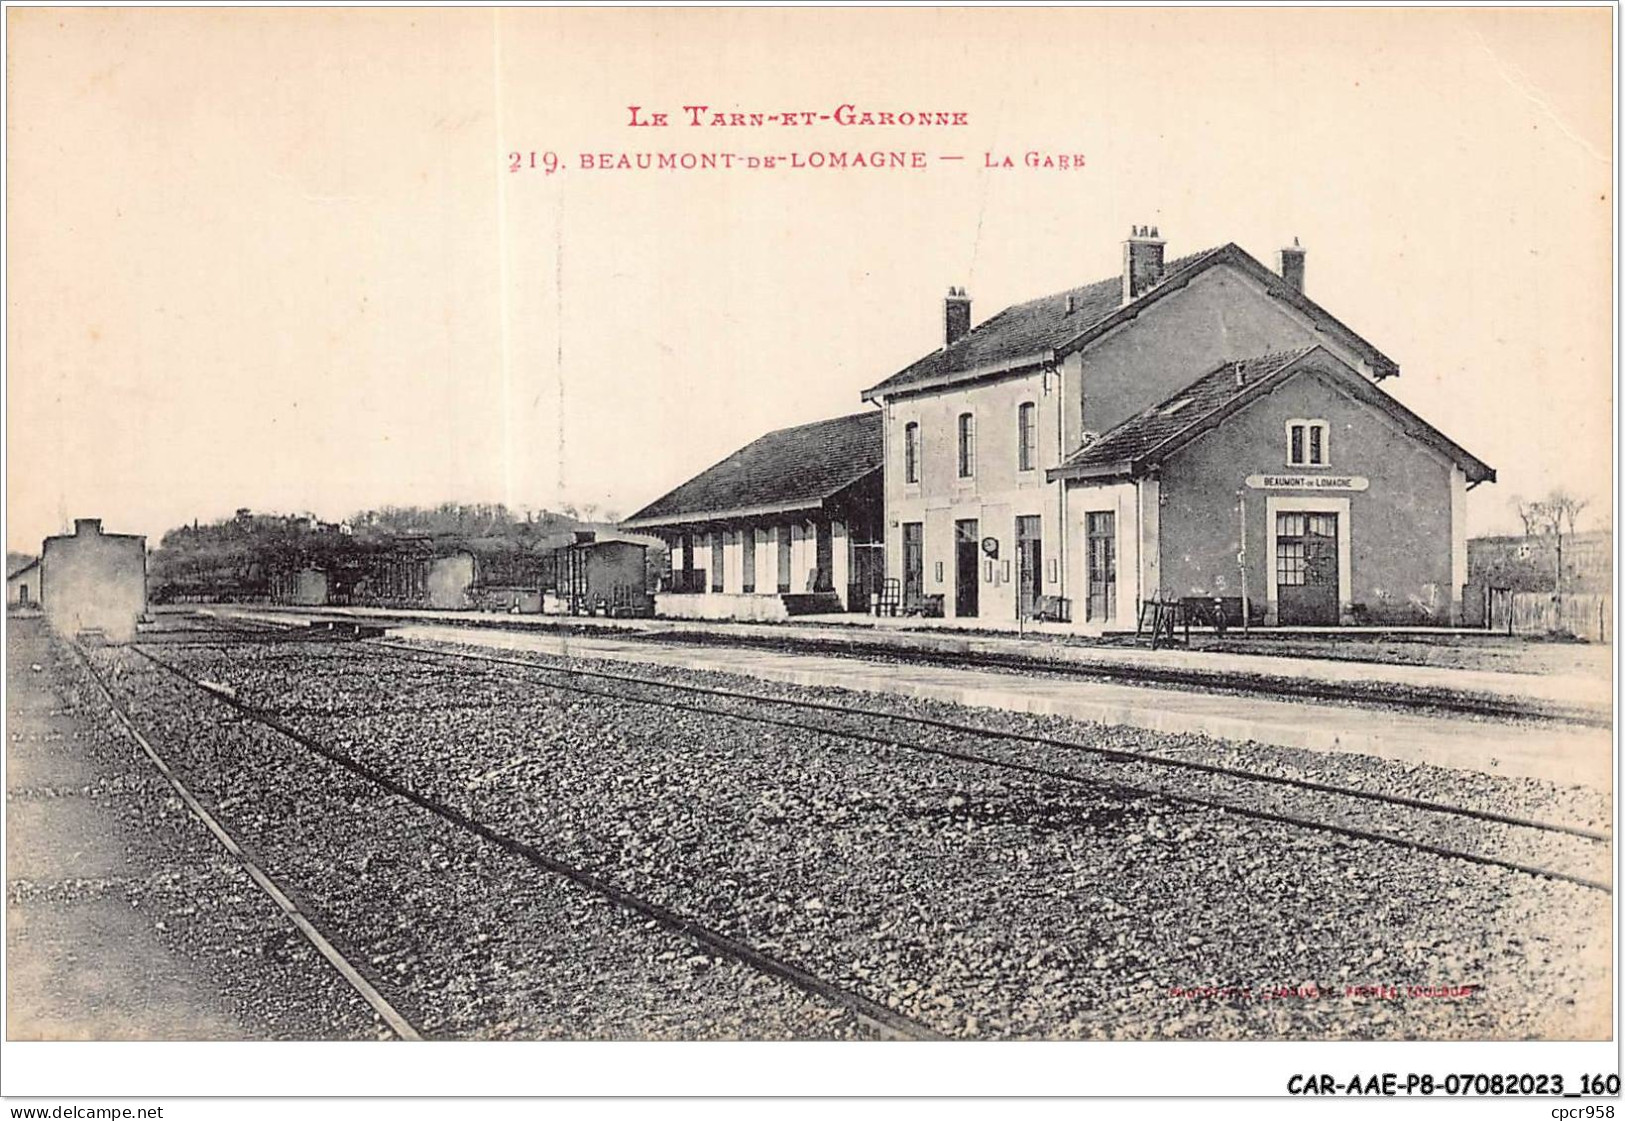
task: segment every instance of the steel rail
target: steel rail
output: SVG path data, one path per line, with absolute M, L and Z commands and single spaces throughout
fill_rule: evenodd
M 201 680 L 136 645 L 130 648 L 141 657 L 251 719 L 324 758 L 476 836 L 540 868 L 576 884 L 632 912 L 685 936 L 718 954 L 785 981 L 846 1010 L 882 1035 L 911 1040 L 939 1040 L 945 1037 L 923 1023 L 874 1000 L 822 978 L 793 963 L 777 958 L 685 915 L 619 887 L 599 875 L 549 855 L 533 845 L 500 832 L 445 803 L 416 791 L 391 777 L 284 724 L 273 715 L 243 701 L 221 687 Z
M 121 728 L 139 747 L 192 813 L 227 851 L 237 860 L 257 886 L 274 902 L 284 915 L 402 1041 L 419 1041 L 423 1038 L 418 1029 L 382 995 L 374 985 L 332 943 L 314 924 L 288 894 L 198 800 L 186 784 L 136 726 L 84 652 L 74 643 L 69 643 L 107 703 Z
M 1391 686 L 1382 693 L 1350 694 L 1343 684 L 1270 673 L 1257 675 L 1184 669 L 1171 666 L 1039 661 L 1016 654 L 979 650 L 973 653 L 895 647 L 872 641 L 842 641 L 813 636 L 785 635 L 806 652 L 868 660 L 888 660 L 906 664 L 991 666 L 1035 675 L 1106 680 L 1147 688 L 1171 688 L 1215 693 L 1325 701 L 1363 708 L 1445 712 L 1476 716 L 1612 728 L 1612 718 L 1569 702 L 1531 703 L 1514 698 L 1484 694 L 1439 692 L 1429 687 Z M 543 633 L 676 647 L 711 646 L 785 648 L 787 641 L 758 635 L 731 635 L 721 632 L 663 632 L 655 634 L 624 630 L 604 634 L 604 628 L 562 627 L 543 628 Z M 537 634 L 538 627 L 517 628 L 498 619 L 438 619 L 381 614 L 337 618 L 382 626 L 429 625 Z M 271 606 L 262 609 L 274 613 L 287 608 Z
M 1444 846 L 1391 834 L 1259 809 L 1219 799 L 1152 788 L 1100 777 L 1084 776 L 961 750 L 907 742 L 891 736 L 811 725 L 796 720 L 733 712 L 701 705 L 594 690 L 577 685 L 548 683 L 548 687 L 577 693 L 821 734 L 1005 769 L 1038 777 L 1106 790 L 1123 797 L 1153 799 L 1216 809 L 1274 823 L 1328 832 L 1349 838 L 1400 846 L 1421 852 L 1568 882 L 1593 890 L 1610 892 L 1611 884 L 1587 876 Z M 381 644 L 419 656 L 423 653 L 510 665 L 561 675 L 575 674 L 664 687 L 679 691 L 834 711 L 853 715 L 918 723 L 954 732 L 1043 743 L 1104 754 L 1112 751 L 1013 733 L 994 732 L 950 722 L 778 698 L 709 687 L 682 685 L 596 671 L 563 670 L 512 659 L 449 651 L 427 651 L 394 643 Z M 1279 781 L 1286 785 L 1301 785 L 1305 782 L 1215 768 L 1219 773 L 1257 781 Z M 1185 766 L 1184 762 L 1141 756 L 1134 753 L 1116 753 L 1134 760 Z M 1496 820 L 1484 812 L 1441 806 L 1439 811 Z M 1308 788 L 1353 797 L 1355 792 L 1321 784 L 1309 784 Z M 1578 827 L 1559 827 L 1548 831 L 1574 833 Z M 1367 798 L 1384 801 L 1386 796 L 1360 791 Z M 1587 836 L 1590 840 L 1608 840 L 1604 837 Z M 375 641 L 367 647 L 379 649 Z
M 801 699 L 788 698 L 600 670 L 554 667 L 518 658 L 415 646 L 392 640 L 370 640 L 365 648 L 383 647 L 405 653 L 475 660 L 559 675 L 583 676 L 758 703 L 828 712 L 839 715 L 912 724 L 932 729 L 1091 754 L 1119 763 L 1141 763 L 1293 788 L 1547 832 L 1564 834 L 1601 842 L 1611 841 L 1611 833 L 1585 827 L 1398 795 L 1160 755 L 1091 745 L 1052 737 L 983 727 L 937 718 Z M 841 729 L 827 729 L 833 734 L 846 735 Z

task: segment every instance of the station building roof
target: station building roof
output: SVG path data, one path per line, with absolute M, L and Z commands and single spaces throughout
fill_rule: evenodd
M 620 526 L 626 530 L 651 529 L 816 509 L 857 482 L 883 469 L 883 432 L 881 411 L 872 411 L 775 430 L 755 440 L 624 520 Z
M 1399 365 L 1233 242 L 1168 261 L 1154 286 L 1125 303 L 1121 274 L 1008 307 L 966 333 L 955 342 L 925 356 L 863 393 L 865 401 L 900 393 L 932 389 L 1056 360 L 1080 349 L 1158 301 L 1181 291 L 1191 280 L 1217 265 L 1228 264 L 1258 279 L 1272 293 L 1366 360 L 1378 379 L 1399 374 Z
M 1323 347 L 1311 346 L 1225 362 L 1174 394 L 1093 439 L 1048 473 L 1048 479 L 1137 477 L 1231 415 L 1301 374 L 1312 373 L 1332 378 L 1340 388 L 1365 404 L 1381 409 L 1400 422 L 1405 431 L 1451 459 L 1465 474 L 1469 484 L 1495 480 L 1494 470 L 1469 453 L 1367 379 L 1350 369 Z

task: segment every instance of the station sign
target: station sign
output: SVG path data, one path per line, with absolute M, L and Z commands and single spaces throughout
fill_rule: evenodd
M 1369 486 L 1369 478 L 1361 476 L 1315 475 L 1293 474 L 1255 474 L 1247 477 L 1246 484 L 1253 489 L 1276 490 L 1365 491 Z

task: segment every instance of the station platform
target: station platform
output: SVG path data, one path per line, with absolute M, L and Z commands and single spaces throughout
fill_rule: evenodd
M 975 663 L 1115 677 L 1125 682 L 1170 675 L 1219 688 L 1272 688 L 1380 699 L 1385 692 L 1398 692 L 1413 700 L 1483 699 L 1526 708 L 1530 713 L 1612 724 L 1613 688 L 1607 648 L 1592 648 L 1588 665 L 1577 671 L 1544 673 L 1363 660 L 1343 649 L 1337 658 L 1270 652 L 1288 632 L 1277 630 L 1256 640 L 1260 652 L 1225 649 L 1159 649 L 1116 643 L 1088 642 L 1068 634 L 1040 631 L 1024 634 L 950 626 L 939 620 L 879 618 L 861 615 L 811 616 L 788 623 L 742 623 L 661 619 L 623 619 L 357 607 L 298 608 L 278 606 L 267 610 L 312 618 L 343 617 L 430 623 L 467 629 L 605 636 L 706 647 L 729 645 L 875 658 L 899 654 L 951 664 Z M 1485 639 L 1484 631 L 1460 632 L 1469 643 Z M 1442 632 L 1432 629 L 1425 636 L 1438 640 Z
M 107 1040 L 378 1039 L 371 1011 L 336 974 L 320 966 L 279 909 L 254 886 L 235 859 L 190 816 L 149 760 L 128 741 L 111 733 L 103 702 L 66 671 L 67 657 L 37 619 L 12 620 L 7 636 L 6 903 L 7 1041 Z
M 8 980 L 7 1037 L 12 1040 L 229 1038 L 242 1028 L 204 986 L 195 984 L 185 961 L 126 899 L 163 871 L 138 851 L 117 808 L 88 794 L 111 783 L 82 753 L 61 750 L 64 743 L 79 747 L 81 737 L 48 687 L 46 644 L 32 636 L 11 642 L 7 705 L 13 731 L 8 745 L 7 794 Z
M 1339 704 L 1136 685 L 1129 681 L 1032 676 L 960 665 L 892 664 L 840 654 L 717 644 L 700 647 L 629 640 L 625 625 L 570 632 L 542 625 L 499 628 L 457 625 L 440 618 L 401 620 L 396 612 L 391 636 L 413 642 L 470 644 L 496 652 L 523 651 L 728 673 L 783 683 L 913 697 L 987 708 L 1067 717 L 1169 733 L 1197 734 L 1318 751 L 1366 754 L 1387 759 L 1612 790 L 1612 730 L 1542 721 L 1508 721 L 1454 718 Z M 223 616 L 278 623 L 308 622 L 309 614 L 267 608 L 219 609 Z

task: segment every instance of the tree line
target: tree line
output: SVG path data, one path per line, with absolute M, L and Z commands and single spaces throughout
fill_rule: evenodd
M 474 540 L 519 551 L 541 550 L 563 543 L 576 530 L 592 524 L 582 518 L 583 509 L 567 505 L 563 511 L 531 510 L 516 512 L 502 504 L 446 502 L 433 507 L 389 506 L 361 511 L 340 522 L 325 522 L 314 516 L 259 513 L 241 507 L 229 518 L 177 527 L 166 532 L 149 560 L 149 579 L 156 589 L 177 593 L 226 596 L 267 594 L 273 573 L 310 566 L 324 568 L 397 549 L 407 542 L 432 545 Z

